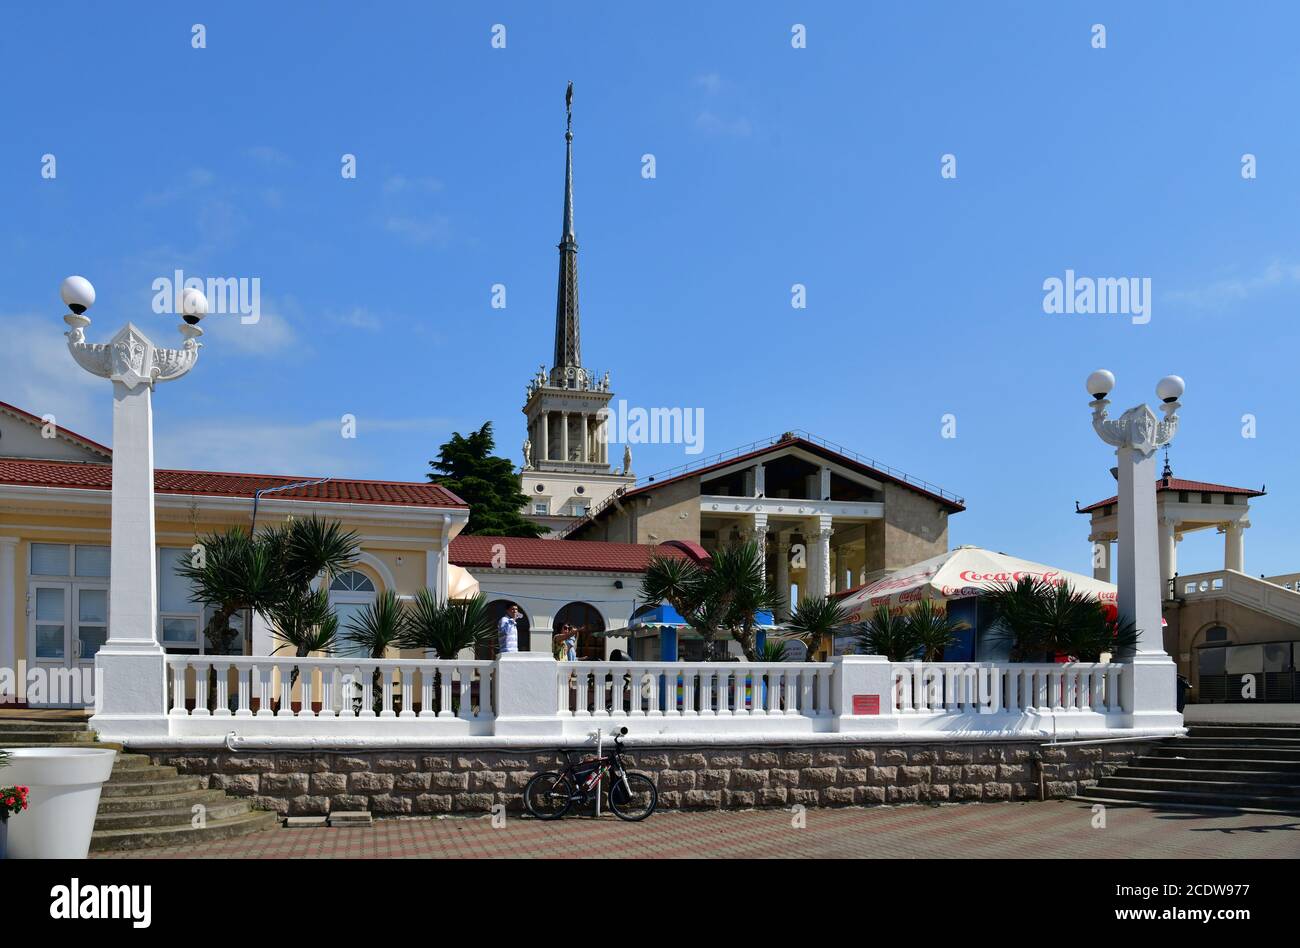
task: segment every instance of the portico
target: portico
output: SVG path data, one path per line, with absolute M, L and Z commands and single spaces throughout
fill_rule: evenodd
M 1244 555 L 1244 531 L 1250 527 L 1249 500 L 1264 495 L 1265 491 L 1175 478 L 1167 462 L 1162 475 L 1156 483 L 1157 530 L 1160 574 L 1164 599 L 1171 599 L 1174 579 L 1178 574 L 1177 546 L 1188 533 L 1211 529 L 1223 536 L 1224 569 L 1245 572 Z M 1118 534 L 1118 501 L 1113 497 L 1078 509 L 1079 513 L 1088 514 L 1090 518 L 1089 540 L 1095 578 L 1110 582 L 1112 545 Z

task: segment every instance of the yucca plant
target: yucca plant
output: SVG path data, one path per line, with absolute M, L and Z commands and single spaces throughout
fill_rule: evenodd
M 430 589 L 422 589 L 416 595 L 409 608 L 405 632 L 401 642 L 401 648 L 418 649 L 433 652 L 438 659 L 456 659 L 461 651 L 490 643 L 496 631 L 496 624 L 493 620 L 486 598 L 480 593 L 471 598 L 440 602 Z
M 941 661 L 945 650 L 956 642 L 956 632 L 969 628 L 969 623 L 952 618 L 935 600 L 923 599 L 910 609 L 905 618 L 909 635 L 915 642 L 922 661 L 930 662 Z
M 878 606 L 873 614 L 859 625 L 856 637 L 859 654 L 881 655 L 893 662 L 911 661 L 915 658 L 921 645 L 905 615 L 893 613 L 886 604 Z
M 834 629 L 845 625 L 849 613 L 838 601 L 822 596 L 805 596 L 800 599 L 793 612 L 784 624 L 786 631 L 805 644 L 808 660 L 812 661 L 833 633 Z
M 761 650 L 759 661 L 768 663 L 786 662 L 787 652 L 787 641 L 767 637 Z
M 273 653 L 290 648 L 296 657 L 306 657 L 313 653 L 332 654 L 338 649 L 338 618 L 331 607 L 327 592 L 323 589 L 292 592 L 270 609 L 268 614 L 273 638 L 279 642 Z M 292 687 L 298 680 L 300 669 L 296 664 L 292 669 L 288 688 L 282 687 L 282 707 L 286 707 Z
M 984 602 L 991 606 L 996 616 L 991 636 L 1009 643 L 1011 660 L 1018 661 L 1049 659 L 1059 653 L 1081 661 L 1097 661 L 1102 653 L 1126 655 L 1136 646 L 1137 629 L 1128 619 L 1112 620 L 1108 618 L 1106 607 L 1089 595 L 1075 590 L 1067 583 L 1053 584 L 1036 577 L 1023 577 L 1014 584 L 1004 584 L 983 594 Z

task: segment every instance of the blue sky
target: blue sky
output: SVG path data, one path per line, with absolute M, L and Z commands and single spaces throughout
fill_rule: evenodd
M 880 4 L 339 3 L 101 4 L 53 2 L 0 13 L 0 256 L 0 397 L 106 442 L 111 436 L 108 393 L 62 352 L 58 281 L 76 271 L 97 285 L 93 339 L 131 318 L 168 341 L 174 319 L 151 313 L 152 280 L 172 274 L 260 278 L 263 319 L 253 327 L 213 316 L 198 369 L 155 398 L 159 465 L 418 480 L 447 434 L 494 420 L 501 450 L 518 459 L 525 383 L 551 351 L 561 199 L 565 81 L 575 81 L 576 195 L 585 357 L 631 405 L 703 408 L 706 455 L 799 426 L 965 495 L 970 509 L 952 520 L 951 538 L 1087 571 L 1086 523 L 1072 507 L 1110 494 L 1113 457 L 1091 431 L 1083 378 L 1100 365 L 1117 373 L 1116 408 L 1148 400 L 1166 372 L 1186 377 L 1183 424 L 1171 456 L 1178 476 L 1267 488 L 1246 537 L 1247 570 L 1272 574 L 1299 568 L 1289 541 L 1300 529 L 1295 307 L 1300 296 L 1300 131 L 1292 118 L 1300 68 L 1292 44 L 1300 16 L 1287 4 L 1102 3 Z M 1065 274 L 1152 279 L 1152 318 L 1044 314 L 1042 281 Z M 1221 539 L 1194 534 L 1179 547 L 1182 573 L 1222 566 Z M 634 447 L 641 474 L 691 461 L 680 446 Z M 807 285 L 807 309 L 790 307 L 792 283 Z M 807 25 L 807 49 L 790 47 L 793 23 Z M 341 415 L 356 416 L 358 438 L 339 437 Z M 1257 155 L 1258 178 L 1242 179 L 1242 154 Z M 356 180 L 340 177 L 341 155 L 357 156 Z M 492 284 L 506 284 L 507 308 L 490 307 Z M 957 156 L 957 178 L 940 177 L 942 154 Z M 1107 48 L 1091 47 L 1092 24 L 1106 25 Z M 206 49 L 190 47 L 194 23 L 206 26 Z M 943 414 L 956 415 L 957 438 L 941 437 Z M 57 178 L 41 178 L 42 155 L 55 155 Z M 641 178 L 644 153 L 655 154 L 657 178 Z M 1242 438 L 1242 415 L 1256 416 L 1257 438 Z M 506 49 L 490 46 L 495 23 L 506 25 Z

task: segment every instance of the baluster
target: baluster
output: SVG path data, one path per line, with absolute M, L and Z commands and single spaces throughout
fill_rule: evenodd
M 646 716 L 643 707 L 643 701 L 648 691 L 648 683 L 651 676 L 647 668 L 634 670 L 629 688 L 630 694 L 630 715 L 637 717 Z
M 414 677 L 415 673 L 414 668 L 404 667 L 400 670 L 402 685 L 401 705 L 402 709 L 398 717 L 415 717 L 416 713 L 414 709 L 415 699 Z
M 363 674 L 360 666 L 355 666 L 353 671 L 356 683 L 361 686 L 361 708 L 358 716 L 362 718 L 373 718 L 377 716 L 374 710 L 374 698 L 373 679 L 369 673 Z
M 251 717 L 249 680 L 250 668 L 244 666 L 239 662 L 234 662 L 234 666 L 236 674 L 236 704 L 235 717 Z
M 813 713 L 814 695 L 814 683 L 813 678 L 814 672 L 810 668 L 805 666 L 799 672 L 799 687 L 798 712 L 802 715 L 809 715 Z
M 232 716 L 229 704 L 229 662 L 213 662 L 213 691 L 214 717 L 228 717 Z
M 784 695 L 784 701 L 783 714 L 788 715 L 798 715 L 798 685 L 799 671 L 797 667 L 784 669 L 782 674 Z
M 663 712 L 660 707 L 661 679 L 659 671 L 653 668 L 648 668 L 648 682 L 649 686 L 647 700 L 647 715 L 652 716 L 662 716 Z
M 576 672 L 576 679 L 575 698 L 576 702 L 575 717 L 591 717 L 591 712 L 589 708 L 589 690 L 591 679 L 591 675 L 585 668 L 580 666 Z
M 459 712 L 457 716 L 462 719 L 470 720 L 475 717 L 473 705 L 473 694 L 474 668 L 470 666 L 458 666 L 459 680 Z
M 1094 711 L 1105 712 L 1104 698 L 1105 688 L 1105 666 L 1094 665 L 1090 681 L 1091 685 L 1090 692 L 1090 708 Z
M 1119 677 L 1123 673 L 1122 667 L 1114 662 L 1107 665 L 1106 686 L 1106 694 L 1105 705 L 1107 713 L 1122 711 L 1122 706 L 1119 691 Z
M 381 665 L 377 669 L 381 675 L 381 687 L 382 701 L 380 717 L 390 718 L 397 717 L 394 708 L 394 693 L 392 669 Z
M 208 708 L 208 680 L 211 663 L 206 661 L 195 661 L 193 665 L 195 672 L 195 703 L 193 716 L 207 717 L 211 714 Z
M 832 714 L 831 703 L 831 670 L 823 668 L 815 671 L 818 687 L 818 715 L 828 715 Z
M 701 687 L 701 674 L 698 668 L 692 670 L 688 667 L 683 667 L 680 674 L 681 704 L 681 712 L 683 716 L 698 714 L 696 708 L 697 700 Z M 674 674 L 674 679 L 678 678 L 678 674 Z
M 316 716 L 316 665 L 303 665 L 301 670 L 298 674 L 298 683 L 301 699 L 298 703 L 298 718 L 310 718 Z
M 439 704 L 437 716 L 443 718 L 454 716 L 452 692 L 452 665 L 439 665 L 438 670 Z
M 1064 705 L 1065 697 L 1063 693 L 1065 686 L 1064 674 L 1058 664 L 1050 671 L 1049 676 L 1051 681 L 1052 705 L 1052 712 L 1058 712 L 1064 710 Z
M 616 673 L 612 666 L 599 666 L 596 673 L 595 692 L 596 701 L 595 706 L 595 715 L 601 717 L 612 717 L 614 707 L 618 700 L 617 692 L 621 686 L 621 676 Z
M 716 669 L 708 668 L 702 672 L 701 677 L 699 715 L 716 715 L 716 699 L 714 691 L 717 674 Z
M 186 673 L 187 663 L 183 661 L 173 661 L 171 665 L 172 681 L 172 702 L 169 714 L 173 716 L 188 716 L 188 710 L 186 706 Z
M 556 682 L 557 686 L 557 705 L 558 713 L 562 716 L 572 716 L 572 710 L 570 703 L 570 678 L 571 672 L 565 663 L 561 662 L 557 664 Z
M 257 663 L 252 666 L 251 673 L 251 685 L 256 691 L 258 706 L 255 716 L 260 717 L 272 717 L 273 713 L 270 706 L 271 702 L 271 678 L 273 666 Z
M 720 669 L 717 675 L 717 696 L 716 713 L 720 716 L 729 716 L 734 714 L 734 708 L 738 703 L 734 698 L 731 690 L 733 676 L 730 669 Z M 739 672 L 734 677 L 736 681 L 735 685 L 736 691 L 740 689 Z
M 434 669 L 429 666 L 420 666 L 419 669 L 421 685 L 420 690 L 420 700 L 421 706 L 418 716 L 422 718 L 436 716 L 436 710 L 434 706 Z

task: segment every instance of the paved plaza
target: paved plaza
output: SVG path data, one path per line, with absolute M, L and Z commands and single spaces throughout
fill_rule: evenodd
M 552 824 L 512 815 L 497 829 L 489 817 L 383 820 L 365 828 L 278 829 L 230 840 L 174 848 L 103 854 L 106 858 L 477 858 L 489 857 L 724 858 L 1278 858 L 1300 858 L 1300 817 L 1254 814 L 1220 815 L 1108 807 L 1105 828 L 1095 828 L 1092 808 L 1075 801 L 1028 803 L 826 809 L 806 810 L 806 827 L 797 830 L 790 810 L 662 812 L 639 824 L 627 824 L 610 817 L 572 816 Z

